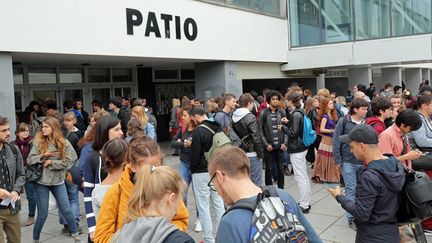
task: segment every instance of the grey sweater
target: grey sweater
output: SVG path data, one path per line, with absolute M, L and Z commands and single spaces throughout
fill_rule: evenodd
M 139 243 L 137 242 L 146 243 L 150 242 L 155 243 L 161 243 L 174 231 L 178 229 L 166 219 L 162 217 L 143 217 L 124 225 L 112 238 L 111 243 Z
M 23 167 L 23 159 L 21 154 L 18 148 L 14 145 L 9 145 L 3 144 L 4 147 L 6 151 L 6 161 L 9 172 L 10 178 L 10 182 L 14 185 L 11 185 L 13 191 L 20 193 L 20 192 L 24 185 L 26 180 L 25 171 Z M 10 146 L 15 146 L 16 154 L 17 155 L 15 155 Z

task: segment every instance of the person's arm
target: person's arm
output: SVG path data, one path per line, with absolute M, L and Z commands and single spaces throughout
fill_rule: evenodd
M 185 205 L 183 201 L 184 200 L 179 200 L 177 211 L 175 215 L 172 220 L 172 223 L 178 227 L 179 229 L 180 230 L 185 232 L 186 231 L 188 227 L 188 223 L 189 215 L 188 210 Z
M 89 233 L 91 233 L 95 231 L 95 226 L 96 224 L 93 210 L 92 201 L 92 193 L 95 186 L 95 171 L 93 170 L 92 163 L 94 153 L 90 153 L 85 162 L 84 167 L 83 165 L 84 189 L 84 203 Z
M 300 134 L 300 130 L 302 127 L 302 123 L 301 125 L 303 115 L 299 112 L 293 112 L 290 117 L 288 125 L 286 127 L 285 132 L 288 136 L 289 137 L 298 137 Z
M 265 118 L 267 115 L 267 110 L 265 109 L 263 110 L 262 110 L 259 118 L 260 118 L 259 126 L 260 130 L 260 134 L 263 146 L 264 149 L 270 145 L 266 140 L 264 132 L 264 126 L 267 126 L 266 121 L 267 123 L 267 119 Z
M 201 142 L 201 137 L 198 132 L 200 132 L 197 130 L 201 129 L 198 127 L 193 131 L 192 136 L 192 141 L 191 148 L 190 163 L 191 171 L 195 171 L 193 170 L 200 164 L 201 160 L 201 153 L 202 153 L 201 149 L 201 145 L 202 141 Z
M 65 140 L 66 141 L 65 148 L 66 152 L 65 155 L 66 157 L 65 158 L 60 160 L 58 159 L 53 159 L 51 160 L 52 162 L 50 166 L 48 168 L 51 170 L 61 170 L 70 169 L 75 163 L 77 159 L 77 155 L 71 144 L 70 145 L 69 141 Z
M 334 131 L 330 129 L 326 129 L 325 127 L 327 123 L 327 121 L 328 121 L 326 117 L 323 117 L 321 121 L 320 128 L 321 133 L 332 134 Z
M 254 116 L 250 119 L 250 121 L 248 125 L 247 125 L 249 133 L 252 139 L 254 149 L 257 154 L 258 158 L 262 158 L 263 155 L 262 148 L 263 150 L 262 146 L 260 130 L 256 120 Z
M 427 136 L 427 128 L 424 122 L 420 128 L 420 129 L 411 132 L 412 135 L 417 146 L 421 148 L 423 147 L 425 148 L 432 147 L 432 138 L 428 137 Z
M 96 227 L 92 227 L 94 233 L 94 228 L 96 228 L 94 235 L 94 243 L 109 243 L 116 231 L 116 225 L 118 216 L 118 212 L 120 201 L 119 202 L 120 186 L 117 181 L 108 191 L 105 196 L 103 201 L 98 215 Z
M 16 191 L 19 195 L 26 181 L 26 177 L 25 172 L 23 165 L 23 159 L 22 155 L 20 151 L 15 145 L 11 145 L 11 146 L 15 146 L 15 150 L 17 151 L 16 165 L 15 180 L 13 188 L 13 191 Z
M 340 143 L 339 138 L 342 134 L 343 126 L 343 119 L 347 119 L 346 118 L 342 118 L 340 119 L 339 119 L 336 125 L 333 137 L 333 156 L 335 160 L 336 164 L 341 165 L 343 164 L 341 153 L 341 148 L 342 144 Z
M 27 160 L 27 164 L 30 165 L 36 164 L 39 163 L 43 163 L 42 158 L 43 157 L 39 155 L 39 150 L 38 145 L 37 143 L 33 143 L 33 146 L 31 146 L 31 149 L 28 156 Z
M 179 142 L 176 140 L 181 139 L 181 129 L 179 129 L 176 134 L 173 138 L 170 144 L 172 148 L 176 148 L 174 149 L 180 148 L 178 149 L 184 148 L 184 144 L 183 142 Z
M 146 128 L 146 133 L 148 134 L 146 134 L 149 138 L 154 139 L 156 138 L 155 130 L 154 126 L 150 123 L 147 123 Z
M 170 129 L 174 128 L 175 123 L 177 119 L 177 109 L 174 107 L 171 111 L 170 119 L 169 124 L 169 129 L 172 130 Z

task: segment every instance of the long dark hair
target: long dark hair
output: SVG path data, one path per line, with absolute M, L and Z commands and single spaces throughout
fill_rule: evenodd
M 102 149 L 103 145 L 109 140 L 109 130 L 116 126 L 120 123 L 120 120 L 111 116 L 105 116 L 100 119 L 97 123 L 95 129 L 95 134 L 92 147 L 93 147 L 93 149 L 98 151 Z

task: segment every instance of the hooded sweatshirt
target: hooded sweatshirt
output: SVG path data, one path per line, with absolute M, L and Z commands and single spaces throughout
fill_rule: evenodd
M 178 237 L 174 237 L 176 243 L 189 242 L 194 242 L 192 238 L 185 233 L 181 232 L 172 224 L 162 217 L 142 217 L 127 224 L 123 226 L 119 232 L 115 234 L 111 242 L 114 243 L 136 243 L 140 242 L 145 243 L 151 242 L 153 243 L 174 242 L 167 239 L 171 238 L 175 233 Z
M 232 117 L 233 122 L 236 123 L 242 119 L 243 117 L 249 113 L 251 112 L 246 108 L 239 108 L 235 110 Z
M 375 129 L 378 134 L 378 135 L 382 133 L 386 128 L 386 127 L 385 123 L 378 118 L 379 117 L 374 116 L 366 119 L 366 123 L 370 125 Z
M 356 190 L 356 198 L 355 202 L 347 198 L 343 195 L 338 195 L 336 199 L 346 211 L 353 215 L 357 228 L 356 242 L 378 243 L 379 242 L 399 242 L 399 232 L 396 214 L 400 205 L 401 200 L 400 193 L 405 183 L 405 173 L 400 161 L 399 161 L 393 155 L 386 159 L 373 161 L 368 164 L 361 174 L 358 179 Z

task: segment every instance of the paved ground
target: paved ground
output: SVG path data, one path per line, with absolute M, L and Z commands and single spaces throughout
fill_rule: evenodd
M 306 216 L 323 241 L 328 242 L 350 243 L 355 241 L 355 231 L 349 228 L 343 210 L 327 192 L 325 186 L 311 183 L 312 195 L 312 209 Z M 72 238 L 61 235 L 61 226 L 59 225 L 57 209 L 49 212 L 49 216 L 42 231 L 40 241 L 45 243 L 72 242 Z M 188 201 L 188 207 L 190 214 L 190 224 L 188 232 L 198 243 L 202 238 L 201 233 L 196 233 L 193 231 L 196 214 L 192 192 L 189 190 Z M 299 193 L 295 182 L 293 176 L 287 176 L 285 179 L 285 188 L 295 199 L 299 198 Z M 178 157 L 174 157 L 170 156 L 172 151 L 167 148 L 167 144 L 162 144 L 163 149 L 166 154 L 165 164 L 178 168 Z M 22 227 L 22 243 L 32 242 L 32 238 L 33 226 Z M 85 243 L 87 240 L 87 231 L 84 208 L 81 208 L 82 214 L 81 223 L 84 233 L 80 236 Z M 21 221 L 25 223 L 27 212 L 27 203 L 23 195 L 23 210 L 21 214 Z M 429 236 L 427 241 L 432 242 L 432 237 Z M 81 194 L 81 201 L 83 203 Z

